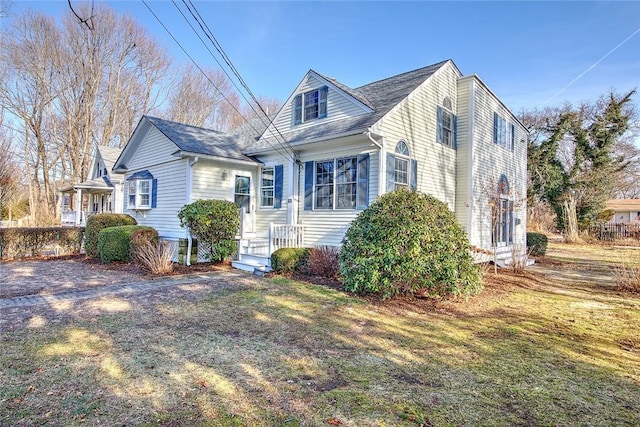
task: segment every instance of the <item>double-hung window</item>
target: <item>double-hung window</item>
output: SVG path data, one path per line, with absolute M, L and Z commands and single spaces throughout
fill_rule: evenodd
M 300 124 L 306 121 L 327 117 L 327 109 L 328 89 L 327 85 L 323 87 L 300 94 L 296 95 L 293 102 L 293 108 L 294 124 Z
M 442 106 L 437 106 L 437 142 L 455 149 L 457 143 L 456 139 L 457 127 L 457 116 L 453 113 L 451 100 L 446 96 L 442 102 Z
M 261 182 L 261 207 L 274 207 L 274 167 L 262 167 Z
M 395 184 L 394 189 L 403 188 L 409 188 L 409 151 L 407 146 L 404 141 L 400 141 L 396 147 L 394 159 L 394 180 Z
M 316 209 L 363 209 L 368 206 L 369 172 L 369 154 L 365 154 L 357 156 L 305 163 L 305 210 Z
M 512 123 L 507 123 L 506 119 L 500 115 L 496 112 L 494 112 L 493 140 L 494 143 L 503 147 L 509 149 L 513 151 L 515 146 L 515 125 Z
M 157 187 L 157 181 L 149 171 L 145 170 L 146 171 L 137 172 L 127 179 L 128 183 L 127 188 L 127 208 L 134 210 L 155 208 Z
M 128 209 L 140 209 L 151 208 L 150 198 L 151 194 L 151 179 L 138 179 L 129 181 L 128 192 Z

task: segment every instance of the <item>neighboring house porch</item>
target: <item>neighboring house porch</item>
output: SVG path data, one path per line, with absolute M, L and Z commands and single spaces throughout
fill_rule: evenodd
M 90 168 L 90 177 L 86 181 L 63 188 L 60 192 L 59 210 L 61 214 L 60 221 L 62 225 L 75 226 L 84 226 L 88 217 L 97 213 L 122 213 L 123 175 L 111 172 L 114 163 L 120 154 L 122 149 L 110 147 L 97 147 L 94 151 L 93 159 Z
M 612 199 L 607 201 L 606 206 L 607 210 L 613 211 L 613 214 L 608 223 L 612 224 L 631 223 L 640 223 L 640 199 Z

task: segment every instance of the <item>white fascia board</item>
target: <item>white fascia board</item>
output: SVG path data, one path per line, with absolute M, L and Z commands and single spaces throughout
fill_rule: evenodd
M 288 144 L 292 147 L 299 147 L 314 143 L 340 138 L 360 134 L 366 133 L 367 128 L 357 129 L 359 130 L 348 131 L 343 133 L 337 134 L 332 134 L 318 137 L 295 142 Z M 244 151 L 243 153 L 248 156 L 262 154 L 270 152 L 275 152 L 276 150 L 271 147 L 264 147 L 257 149 Z
M 223 157 L 204 154 L 191 152 L 181 151 L 176 151 L 173 155 L 180 158 L 190 158 L 197 157 L 201 159 L 213 160 L 219 162 L 237 164 L 242 165 L 259 166 L 263 163 L 258 160 L 253 161 L 247 160 L 234 159 Z

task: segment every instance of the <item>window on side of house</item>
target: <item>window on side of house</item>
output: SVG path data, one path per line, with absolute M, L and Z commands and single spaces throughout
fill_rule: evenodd
M 409 188 L 409 149 L 404 141 L 399 141 L 397 145 L 395 150 L 394 173 L 394 189 L 403 188 Z
M 128 209 L 147 209 L 151 208 L 151 189 L 152 179 L 134 179 L 129 181 L 128 190 Z
M 327 85 L 320 88 L 296 95 L 293 102 L 293 120 L 294 124 L 300 124 L 312 120 L 327 117 L 327 111 L 328 89 Z
M 355 209 L 357 202 L 357 158 L 355 157 L 336 159 L 336 168 L 337 172 L 336 177 L 336 209 Z
M 496 112 L 494 112 L 493 140 L 494 143 L 503 147 L 508 148 L 507 139 L 507 130 L 506 121 L 504 117 L 500 115 Z
M 275 186 L 274 167 L 263 167 L 261 175 L 261 207 L 274 207 L 274 194 Z
M 315 162 L 315 209 L 332 209 L 334 205 L 333 203 L 334 193 L 334 160 L 329 161 Z
M 515 223 L 513 214 L 514 208 L 514 203 L 510 196 L 509 184 L 505 175 L 502 175 L 498 183 L 497 195 L 492 207 L 492 219 L 493 225 L 492 242 L 494 246 L 501 246 L 513 244 L 513 231 Z
M 445 97 L 442 102 L 442 106 L 437 106 L 437 142 L 455 149 L 457 144 L 457 116 L 453 113 L 451 100 L 447 97 Z

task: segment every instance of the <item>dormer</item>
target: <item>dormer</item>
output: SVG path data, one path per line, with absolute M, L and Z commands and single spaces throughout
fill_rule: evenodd
M 292 106 L 293 116 L 293 124 L 298 125 L 312 120 L 326 118 L 328 114 L 327 102 L 328 96 L 328 86 L 321 86 L 321 87 L 295 95 Z

